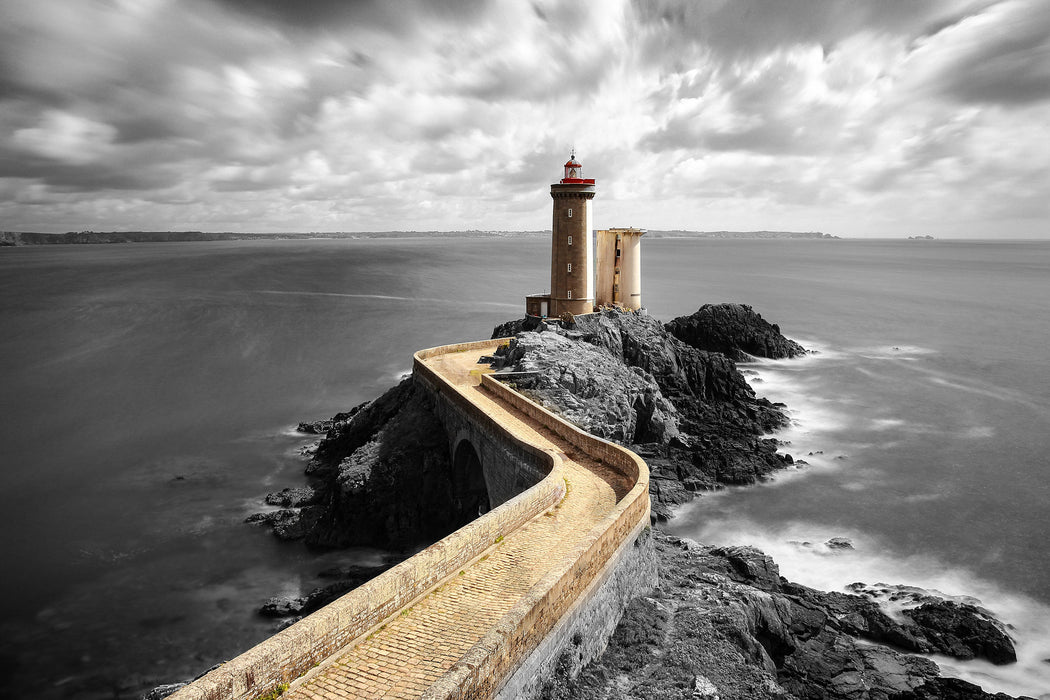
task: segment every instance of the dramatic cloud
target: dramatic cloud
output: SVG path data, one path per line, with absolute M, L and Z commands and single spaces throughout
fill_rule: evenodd
M 844 3 L 836 0 L 610 0 L 599 3 L 390 0 L 287 2 L 280 0 L 2 0 L 0 7 L 0 227 L 11 230 L 154 229 L 262 230 L 533 229 L 549 226 L 547 188 L 573 145 L 600 188 L 597 224 L 700 229 L 772 228 L 822 230 L 843 235 L 1045 235 L 1050 226 L 1050 151 L 1044 131 L 1050 120 L 1050 6 L 1039 0 Z

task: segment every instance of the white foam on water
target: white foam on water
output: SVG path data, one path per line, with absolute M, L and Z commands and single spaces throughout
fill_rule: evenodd
M 843 357 L 837 351 L 822 349 L 820 354 L 811 354 L 797 358 L 778 360 L 761 359 L 748 363 L 741 363 L 750 384 L 757 394 L 773 402 L 784 404 L 789 424 L 771 435 L 784 444 L 777 452 L 789 453 L 797 460 L 803 460 L 808 467 L 820 469 L 838 469 L 846 455 L 839 449 L 842 440 L 832 436 L 848 429 L 857 422 L 845 408 L 852 400 L 842 397 L 828 398 L 813 388 L 812 372 L 817 365 Z M 774 484 L 790 473 L 782 471 L 773 476 Z M 807 341 L 807 347 L 815 345 L 812 341 Z M 829 449 L 829 445 L 835 445 L 837 449 Z
M 385 368 L 381 377 L 381 383 L 385 386 L 390 386 L 398 384 L 412 374 L 412 367 L 406 367 L 401 364 L 396 365 L 390 365 Z
M 795 338 L 793 339 L 808 350 L 806 354 L 789 360 L 795 363 L 804 363 L 808 361 L 817 361 L 823 359 L 840 359 L 845 356 L 842 350 L 818 339 L 806 338 Z M 775 360 L 774 362 L 783 362 L 783 360 Z
M 1050 629 L 1050 606 L 986 580 L 931 555 L 904 555 L 875 537 L 847 528 L 834 528 L 801 521 L 778 525 L 775 529 L 729 514 L 736 490 L 755 486 L 729 488 L 700 498 L 679 508 L 684 521 L 697 523 L 690 535 L 709 544 L 750 544 L 772 555 L 786 578 L 820 590 L 837 591 L 854 582 L 906 584 L 956 597 L 973 596 L 1007 626 L 1017 646 L 1018 663 L 1000 666 L 984 661 L 965 661 L 938 656 L 932 657 L 942 668 L 942 673 L 978 684 L 988 691 L 1050 699 Z M 887 361 L 927 375 L 928 381 L 947 387 L 1046 410 L 1024 394 L 947 375 L 914 361 L 937 351 L 908 344 L 839 350 L 811 340 L 799 342 L 818 352 L 790 360 L 760 360 L 742 365 L 758 380 L 751 384 L 758 395 L 786 405 L 791 424 L 774 436 L 790 444 L 783 449 L 810 466 L 778 473 L 772 483 L 763 483 L 756 488 L 775 487 L 778 481 L 799 479 L 813 469 L 849 469 L 849 477 L 840 487 L 852 491 L 863 491 L 889 478 L 881 469 L 861 466 L 842 459 L 850 446 L 842 441 L 842 433 L 855 429 L 894 434 L 923 434 L 937 432 L 934 426 L 908 422 L 899 418 L 850 415 L 850 398 L 827 398 L 815 390 L 814 369 L 821 363 L 858 362 L 851 368 L 877 380 L 883 375 L 876 365 L 861 366 L 863 360 Z M 961 437 L 977 440 L 995 435 L 992 426 L 974 425 L 960 431 Z M 940 492 L 920 492 L 903 497 L 909 502 L 920 503 L 945 498 Z M 823 544 L 832 538 L 846 536 L 855 543 L 855 550 L 832 549 Z M 719 515 L 704 518 L 704 511 Z M 891 440 L 884 447 L 900 442 Z

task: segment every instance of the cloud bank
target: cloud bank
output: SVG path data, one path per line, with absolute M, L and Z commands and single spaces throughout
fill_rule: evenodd
M 658 228 L 821 230 L 841 235 L 1046 236 L 1050 227 L 1050 4 L 1037 0 L 842 3 L 834 0 L 610 0 L 599 3 L 392 0 L 288 2 L 277 0 L 0 0 L 0 226 L 6 230 L 161 229 L 316 231 L 545 228 L 550 226 L 548 189 L 572 145 L 599 187 L 596 225 Z

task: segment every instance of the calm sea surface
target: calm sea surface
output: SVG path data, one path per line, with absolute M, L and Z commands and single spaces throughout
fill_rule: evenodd
M 303 439 L 291 430 L 298 420 L 327 417 L 379 394 L 409 370 L 414 349 L 488 336 L 496 323 L 522 315 L 523 294 L 547 290 L 549 247 L 546 239 L 397 240 L 191 243 L 0 249 L 0 486 L 7 497 L 3 511 L 4 615 L 0 656 L 7 692 L 39 698 L 136 697 L 152 685 L 191 676 L 270 635 L 275 626 L 253 612 L 270 595 L 306 592 L 319 584 L 316 572 L 337 563 L 377 560 L 383 552 L 359 550 L 316 556 L 243 523 L 268 491 L 301 482 Z M 651 313 L 665 321 L 708 302 L 744 301 L 818 353 L 801 360 L 755 364 L 755 389 L 793 410 L 786 450 L 809 463 L 767 485 L 706 495 L 682 510 L 673 530 L 708 542 L 754 543 L 777 557 L 785 576 L 831 589 L 854 581 L 902 583 L 975 596 L 1014 625 L 1022 662 L 1010 669 L 944 662 L 957 672 L 993 689 L 1039 695 L 1050 686 L 1050 539 L 1050 244 L 1017 242 L 791 241 L 686 241 L 645 240 L 642 296 Z M 820 545 L 831 536 L 850 536 L 857 549 L 835 554 Z

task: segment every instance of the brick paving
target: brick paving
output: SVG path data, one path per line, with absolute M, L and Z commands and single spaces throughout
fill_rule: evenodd
M 295 684 L 283 697 L 295 700 L 343 698 L 417 698 L 484 636 L 558 560 L 558 553 L 567 551 L 609 513 L 623 492 L 601 476 L 610 472 L 533 420 L 515 411 L 479 386 L 478 358 L 493 351 L 493 347 L 432 357 L 425 363 L 456 385 L 458 389 L 521 439 L 565 454 L 564 472 L 569 484 L 568 496 L 561 503 L 504 538 L 489 555 L 468 567 L 363 640 L 339 652 Z

